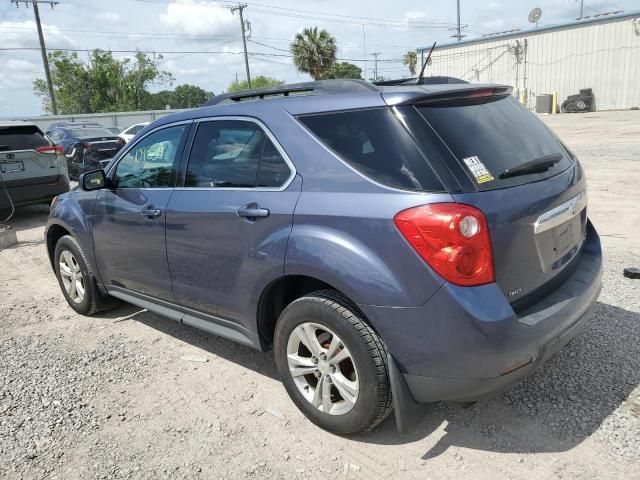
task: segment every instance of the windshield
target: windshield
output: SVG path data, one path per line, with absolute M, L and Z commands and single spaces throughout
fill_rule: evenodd
M 105 128 L 79 128 L 77 129 L 71 129 L 71 133 L 74 138 L 82 139 L 98 137 L 114 137 L 113 133 Z
M 536 181 L 552 176 L 565 170 L 571 163 L 571 159 L 558 141 L 542 122 L 528 111 L 511 96 L 468 99 L 453 102 L 444 102 L 417 106 L 418 110 L 451 150 L 482 191 Z M 560 156 L 560 161 L 548 165 L 546 169 L 539 169 L 524 175 L 499 178 L 506 171 L 527 163 L 548 156 Z

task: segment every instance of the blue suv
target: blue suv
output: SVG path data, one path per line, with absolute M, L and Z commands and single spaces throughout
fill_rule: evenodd
M 106 168 L 82 175 L 79 188 L 55 199 L 45 233 L 49 258 L 70 307 L 87 316 L 121 300 L 252 347 L 273 350 L 277 368 L 290 398 L 312 422 L 341 435 L 373 429 L 394 409 L 399 431 L 410 431 L 430 401 L 472 401 L 498 393 L 527 376 L 567 343 L 585 322 L 601 288 L 602 259 L 599 238 L 587 215 L 586 181 L 581 166 L 569 149 L 541 122 L 514 99 L 509 87 L 490 85 L 374 85 L 366 82 L 332 80 L 217 96 L 204 107 L 163 117 L 143 129 Z

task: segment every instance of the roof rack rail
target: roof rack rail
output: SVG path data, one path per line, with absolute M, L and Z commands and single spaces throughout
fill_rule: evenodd
M 372 91 L 380 91 L 376 86 L 363 80 L 349 79 L 333 79 L 331 80 L 323 80 L 290 84 L 286 84 L 281 86 L 245 90 L 238 92 L 216 95 L 201 106 L 207 106 L 265 99 L 272 97 L 276 97 L 300 95 L 314 95 L 363 92 Z

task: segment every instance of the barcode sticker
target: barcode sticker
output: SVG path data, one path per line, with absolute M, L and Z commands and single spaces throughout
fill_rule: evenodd
M 463 161 L 469 170 L 476 180 L 477 183 L 479 184 L 487 182 L 494 180 L 494 178 L 479 158 L 478 156 L 471 156 L 463 159 Z

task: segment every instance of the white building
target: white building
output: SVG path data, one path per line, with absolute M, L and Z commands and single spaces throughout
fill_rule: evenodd
M 455 77 L 474 83 L 496 83 L 514 86 L 514 94 L 519 97 L 523 96 L 529 108 L 534 108 L 536 95 L 558 92 L 558 105 L 570 94 L 578 94 L 580 89 L 593 88 L 596 110 L 626 109 L 640 106 L 640 11 L 588 17 L 568 23 L 523 30 L 519 30 L 436 46 L 432 55 L 432 63 L 428 66 L 426 75 L 443 75 Z M 420 47 L 417 51 L 422 65 L 431 47 Z

